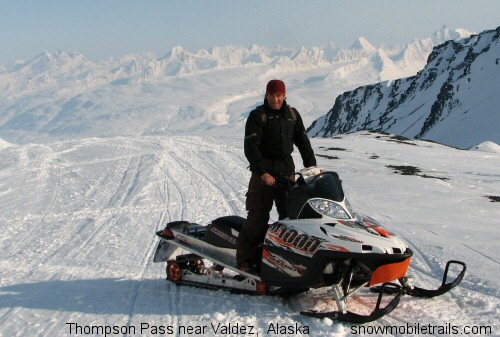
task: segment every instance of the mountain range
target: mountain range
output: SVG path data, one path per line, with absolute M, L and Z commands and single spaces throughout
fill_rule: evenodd
M 177 46 L 160 58 L 152 54 L 132 55 L 93 62 L 80 53 L 57 51 L 52 53 L 44 51 L 29 61 L 20 61 L 6 67 L 0 67 L 0 137 L 11 143 L 46 142 L 57 139 L 148 135 L 213 134 L 222 130 L 229 135 L 242 135 L 246 117 L 251 109 L 262 102 L 265 85 L 270 78 L 282 78 L 287 84 L 288 103 L 299 109 L 307 126 L 313 121 L 327 112 L 338 95 L 363 85 L 415 75 L 423 67 L 433 47 L 450 39 L 455 40 L 469 36 L 471 32 L 461 29 L 451 30 L 444 26 L 429 38 L 417 39 L 403 46 L 385 45 L 375 47 L 367 39 L 360 37 L 348 48 L 337 48 L 331 43 L 321 47 L 302 48 L 298 50 L 278 46 L 273 48 L 254 45 L 248 48 L 233 45 L 192 52 Z
M 344 93 L 336 98 L 334 105 L 327 114 L 314 121 L 307 131 L 309 135 L 315 137 L 325 137 L 367 129 L 378 130 L 418 139 L 427 139 L 462 148 L 469 148 L 485 141 L 500 143 L 500 116 L 498 109 L 500 98 L 498 86 L 500 75 L 500 27 L 456 41 L 450 40 L 435 47 L 429 56 L 425 67 L 414 76 L 362 86 Z

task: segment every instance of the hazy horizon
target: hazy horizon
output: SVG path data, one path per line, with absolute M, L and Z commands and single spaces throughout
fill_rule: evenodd
M 0 43 L 4 48 L 0 58 L 0 65 L 7 66 L 19 60 L 27 60 L 44 51 L 53 52 L 57 50 L 81 53 L 93 61 L 130 54 L 152 52 L 160 57 L 177 45 L 192 51 L 233 44 L 247 47 L 254 44 L 272 47 L 279 45 L 294 48 L 320 46 L 332 43 L 337 47 L 348 47 L 359 37 L 363 36 L 375 45 L 408 43 L 414 39 L 427 37 L 444 26 L 453 29 L 461 28 L 477 33 L 487 29 L 494 29 L 498 24 L 497 14 L 500 10 L 500 1 L 489 0 L 469 1 L 392 1 L 388 0 L 373 2 L 367 0 L 352 2 L 336 2 L 321 0 L 303 1 L 261 1 L 243 2 L 231 0 L 180 1 L 176 0 L 167 2 L 156 0 L 145 3 L 115 0 L 103 2 L 92 0 L 83 2 L 55 0 L 40 2 L 31 0 L 19 2 L 0 2 Z

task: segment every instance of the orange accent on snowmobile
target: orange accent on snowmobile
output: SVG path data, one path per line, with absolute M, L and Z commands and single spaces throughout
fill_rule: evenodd
M 374 230 L 381 235 L 385 237 L 390 237 L 395 235 L 389 231 L 381 226 L 374 223 L 364 218 L 363 223 Z
M 387 230 L 382 227 L 378 226 L 375 226 L 371 228 L 381 235 L 385 237 L 389 237 L 394 235 L 393 234 Z
M 397 263 L 393 263 L 380 266 L 373 272 L 370 283 L 370 287 L 376 284 L 388 282 L 399 279 L 406 275 L 408 269 L 411 261 L 411 256 L 405 260 Z

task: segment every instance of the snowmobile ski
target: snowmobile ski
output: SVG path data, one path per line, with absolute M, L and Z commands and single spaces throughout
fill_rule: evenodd
M 430 298 L 442 295 L 448 292 L 452 289 L 456 287 L 462 280 L 465 274 L 466 269 L 466 265 L 464 262 L 453 260 L 451 260 L 446 263 L 441 285 L 436 289 L 426 289 L 414 286 L 410 284 L 408 277 L 404 277 L 398 280 L 401 284 L 402 290 L 402 294 L 420 298 Z M 461 268 L 456 277 L 450 282 L 448 282 L 450 267 L 452 265 L 457 265 L 461 267 Z M 379 292 L 380 286 L 370 288 L 374 292 Z M 392 289 L 388 288 L 382 290 L 387 293 L 391 293 Z
M 346 310 L 345 299 L 343 302 L 340 298 L 336 299 L 337 306 L 344 310 L 325 312 L 317 312 L 313 310 L 303 311 L 300 313 L 303 315 L 318 318 L 328 318 L 335 320 L 352 323 L 361 324 L 374 321 L 392 312 L 398 306 L 402 293 L 401 288 L 399 285 L 392 283 L 386 283 L 379 287 L 379 293 L 375 308 L 369 315 L 363 315 Z M 383 295 L 392 294 L 395 296 L 385 306 L 381 308 L 381 306 Z

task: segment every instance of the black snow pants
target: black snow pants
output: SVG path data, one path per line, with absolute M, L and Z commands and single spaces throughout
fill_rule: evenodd
M 267 186 L 258 173 L 252 173 L 246 197 L 246 202 L 247 218 L 238 237 L 236 257 L 238 264 L 245 262 L 251 264 L 260 263 L 261 255 L 260 249 L 266 234 L 271 210 L 275 202 L 280 220 L 287 217 L 286 201 L 290 187 L 289 180 L 284 180 L 283 178 L 277 179 L 277 184 L 273 186 Z

